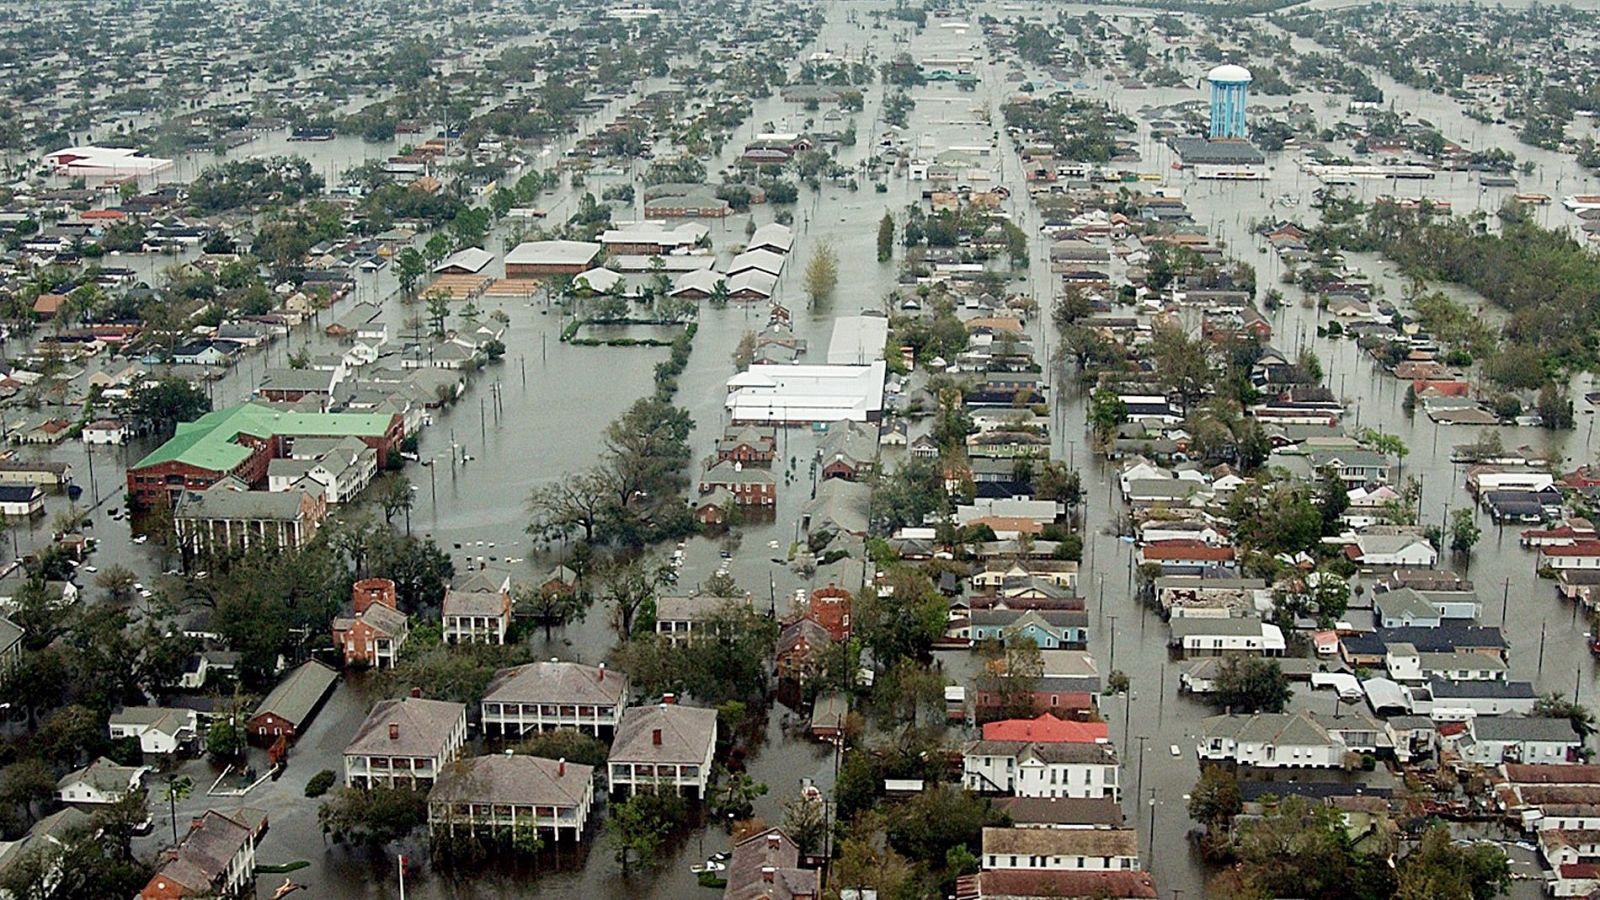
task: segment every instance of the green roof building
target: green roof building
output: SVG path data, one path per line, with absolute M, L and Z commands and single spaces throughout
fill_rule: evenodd
M 389 413 L 326 413 L 287 411 L 265 404 L 249 403 L 211 412 L 194 421 L 178 425 L 174 436 L 128 469 L 128 491 L 138 505 L 148 506 L 164 500 L 172 504 L 183 491 L 202 491 L 229 474 L 252 486 L 265 482 L 270 460 L 291 457 L 296 438 L 358 438 L 377 452 L 380 470 L 386 463 L 388 454 L 404 438 L 400 416 Z

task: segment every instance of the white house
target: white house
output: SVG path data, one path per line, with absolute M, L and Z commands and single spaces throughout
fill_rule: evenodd
M 1053 870 L 1126 871 L 1139 869 L 1138 840 L 1135 830 L 1128 828 L 1083 829 L 1033 828 L 987 828 L 983 829 L 982 864 L 983 870 Z
M 81 439 L 85 444 L 94 445 L 120 445 L 125 443 L 130 435 L 127 427 L 121 420 L 113 419 L 101 419 L 86 424 L 81 433 Z
M 979 740 L 967 746 L 963 753 L 963 783 L 970 790 L 982 793 L 998 793 L 1029 797 L 1058 797 L 1120 800 L 1120 785 L 1116 755 L 1110 747 L 1101 743 Z
M 109 730 L 111 739 L 138 738 L 143 754 L 164 755 L 176 753 L 183 744 L 198 737 L 197 716 L 194 710 L 145 706 L 124 708 L 112 713 L 109 720 Z
M 1381 746 L 1393 746 L 1384 726 L 1358 712 L 1327 719 L 1304 711 L 1298 713 L 1262 713 L 1246 716 L 1227 715 L 1210 717 L 1202 724 L 1197 752 L 1201 760 L 1228 761 L 1264 768 L 1334 768 L 1342 765 L 1346 754 L 1352 752 L 1370 752 Z
M 1425 679 L 1421 663 L 1421 655 L 1413 644 L 1402 642 L 1392 642 L 1385 647 L 1385 668 L 1390 679 L 1399 682 L 1419 682 Z
M 1576 762 L 1583 743 L 1566 718 L 1540 718 L 1509 716 L 1474 717 L 1470 725 L 1470 739 L 1463 737 L 1457 746 L 1462 759 L 1470 763 L 1492 766 L 1504 762 L 1560 764 Z
M 595 666 L 552 660 L 498 670 L 485 691 L 482 703 L 482 725 L 485 733 L 513 737 L 556 728 L 570 728 L 600 736 L 614 734 L 628 700 L 629 680 L 625 673 L 607 669 L 604 663 Z
M 1286 641 L 1278 625 L 1264 622 L 1254 614 L 1224 618 L 1188 616 L 1173 618 L 1170 622 L 1171 644 L 1180 648 L 1184 657 L 1235 655 L 1281 656 L 1286 650 Z
M 1361 534 L 1348 539 L 1334 539 L 1346 545 L 1346 554 L 1360 566 L 1372 568 L 1432 568 L 1438 560 L 1438 551 L 1421 535 Z
M 121 766 L 101 756 L 88 766 L 69 773 L 57 782 L 56 795 L 61 802 L 70 804 L 105 805 L 116 803 L 141 787 L 147 767 Z

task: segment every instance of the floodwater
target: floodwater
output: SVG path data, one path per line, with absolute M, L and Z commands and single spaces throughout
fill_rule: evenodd
M 422 437 L 421 455 L 437 464 L 406 470 L 418 489 L 411 528 L 435 538 L 463 568 L 477 558 L 529 558 L 524 499 L 530 490 L 594 464 L 605 424 L 651 388 L 651 371 L 665 349 L 576 347 L 559 342 L 559 310 L 509 303 L 508 356 L 482 373 L 460 405 L 441 413 Z M 1105 671 L 1118 667 L 1132 675 L 1132 694 L 1105 701 L 1112 735 L 1126 758 L 1126 807 L 1163 895 L 1203 896 L 1205 869 L 1189 848 L 1184 796 L 1197 776 L 1192 737 L 1209 709 L 1177 693 L 1177 668 L 1166 659 L 1166 627 L 1131 599 L 1132 547 L 1111 533 L 1119 511 L 1112 468 L 1085 451 L 1085 399 L 1065 385 L 1054 392 L 1060 420 L 1054 451 L 1083 467 L 1088 497 L 1082 591 L 1093 613 L 1092 647 Z M 824 354 L 833 317 L 879 306 L 898 269 L 876 261 L 873 237 L 880 216 L 914 201 L 923 186 L 890 176 L 886 194 L 825 185 L 819 194 L 804 192 L 794 210 L 798 242 L 777 288 L 814 360 Z M 273 826 L 259 849 L 262 862 L 310 861 L 290 878 L 311 886 L 311 896 L 390 898 L 399 896 L 392 855 L 325 846 L 301 786 L 317 769 L 331 768 L 370 701 L 359 683 L 338 692 L 296 750 L 287 773 L 243 800 L 272 810 Z M 1449 448 L 1476 439 L 1479 430 L 1402 416 L 1403 388 L 1345 342 L 1316 336 L 1320 315 L 1289 290 L 1290 303 L 1272 317 L 1278 348 L 1314 348 L 1335 391 L 1351 402 L 1350 422 L 1400 435 L 1411 449 L 1403 471 L 1424 481 L 1424 522 L 1469 502 Z M 1486 535 L 1469 563 L 1490 625 L 1505 620 L 1513 678 L 1533 681 L 1540 691 L 1592 693 L 1594 672 L 1581 631 L 1511 534 L 1480 518 Z M 597 832 L 586 850 L 547 853 L 534 880 L 526 870 L 494 870 L 464 881 L 421 870 L 408 879 L 407 896 L 420 900 L 537 895 L 672 899 L 698 894 L 687 864 L 727 845 L 723 830 L 715 825 L 674 839 L 655 868 L 624 878 Z M 1305 217 L 1314 180 L 1299 173 L 1290 154 L 1276 154 L 1271 180 L 1262 184 L 1198 183 L 1172 172 L 1167 149 L 1151 141 L 1141 121 L 1141 171 L 1164 172 L 1198 219 L 1257 270 L 1261 288 L 1277 283 L 1282 266 L 1248 232 L 1252 220 Z M 808 497 L 814 436 L 792 429 L 781 438 L 786 477 L 773 521 L 746 527 L 730 571 L 758 600 L 773 595 L 780 611 L 803 581 L 779 561 L 792 541 L 799 507 Z M 692 411 L 696 455 L 708 455 L 723 422 L 724 384 L 739 337 L 764 325 L 765 309 L 703 307 L 692 356 L 675 401 Z M 1373 73 L 1398 110 L 1433 122 L 1448 137 L 1475 147 L 1499 142 L 1540 167 L 1514 190 L 1561 194 L 1593 189 L 1593 177 L 1576 172 L 1569 159 L 1518 144 L 1508 130 L 1467 120 L 1447 98 L 1412 91 Z M 994 131 L 970 110 L 988 106 L 998 125 L 1009 66 L 988 63 L 973 94 L 947 86 L 918 87 L 908 135 L 929 154 L 947 146 L 988 144 Z M 874 30 L 861 7 L 834 5 L 813 51 L 985 55 L 980 31 L 930 27 L 914 37 L 903 23 Z M 756 810 L 773 823 L 803 777 L 831 787 L 833 759 L 827 747 L 784 736 L 784 707 L 774 706 L 766 743 L 750 760 L 750 773 L 772 789 Z M 279 134 L 236 148 L 229 157 L 297 151 L 331 174 L 394 149 L 350 140 L 287 144 Z M 604 610 L 598 607 L 540 651 L 588 661 L 603 659 L 616 640 Z M 314 351 L 332 343 L 303 332 L 238 367 L 210 386 L 218 406 L 244 398 L 262 370 L 308 342 Z M 1505 428 L 1505 444 L 1557 449 L 1574 465 L 1591 457 L 1592 417 L 1585 407 L 1576 432 Z M 826 309 L 808 309 L 799 287 L 806 260 L 826 240 L 840 260 L 841 288 Z M 1468 175 L 1454 173 L 1397 190 L 1451 200 L 1459 213 L 1479 205 L 1492 212 L 1507 189 L 1481 193 Z M 1126 112 L 1200 97 L 1194 88 L 1128 91 L 1090 71 L 1083 80 Z M 799 129 L 807 114 L 774 98 L 763 101 L 721 156 L 725 166 L 763 122 Z M 145 550 L 128 544 L 101 508 L 94 517 L 105 543 L 96 564 L 126 561 L 145 574 L 155 569 Z M 840 162 L 851 168 L 871 151 L 882 90 L 874 86 L 856 120 L 860 143 L 839 151 Z M 122 468 L 144 448 L 96 452 L 98 497 L 116 502 Z M 690 587 L 716 569 L 720 541 L 689 541 L 681 587 Z M 708 223 L 719 254 L 742 244 L 747 216 Z M 1372 257 L 1351 258 L 1396 300 L 1403 286 L 1390 267 Z M 359 275 L 355 300 L 389 298 L 395 285 L 386 272 Z M 1048 310 L 1051 279 L 1040 242 L 1027 277 Z M 1337 119 L 1347 99 L 1304 94 L 1324 123 Z M 558 216 L 582 194 L 565 187 L 538 202 Z M 1332 697 L 1299 689 L 1293 707 L 1332 711 Z M 1020 190 L 1009 209 L 1031 231 L 1038 219 Z M 383 314 L 394 335 L 411 312 L 390 298 Z M 1031 325 L 1042 349 L 1060 343 L 1046 316 Z M 1577 221 L 1554 205 L 1540 211 L 1547 224 L 1571 226 Z M 77 446 L 55 451 L 82 473 L 88 461 Z M 595 192 L 628 176 L 590 175 L 585 190 Z M 599 128 L 627 102 L 620 100 L 582 126 Z M 179 812 L 227 803 L 198 793 Z M 262 876 L 258 895 L 267 898 L 283 876 Z M 1009 167 L 1016 158 L 1002 130 L 998 146 Z M 951 669 L 962 669 L 966 654 L 941 654 Z M 1396 188 L 1374 183 L 1361 189 L 1367 197 Z M 756 222 L 770 221 L 775 209 L 756 207 Z M 451 465 L 452 445 L 472 460 Z M 502 254 L 504 229 L 487 246 Z M 1051 5 L 1048 15 L 1088 8 Z M 1291 208 L 1275 204 L 1285 194 L 1299 199 Z M 527 563 L 529 574 L 554 562 Z M 1288 97 L 1255 100 L 1276 107 Z M 553 143 L 549 160 L 570 142 Z

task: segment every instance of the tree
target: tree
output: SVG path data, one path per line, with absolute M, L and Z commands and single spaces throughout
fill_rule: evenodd
M 1127 419 L 1127 405 L 1118 395 L 1106 388 L 1099 388 L 1092 394 L 1089 421 L 1093 428 L 1095 438 L 1102 444 L 1108 443 L 1120 425 Z
M 1319 476 L 1318 506 L 1320 510 L 1322 522 L 1322 534 L 1327 535 L 1337 534 L 1342 524 L 1342 517 L 1349 506 L 1348 490 L 1343 480 L 1330 465 L 1322 469 Z
M 816 247 L 806 267 L 804 275 L 804 290 L 811 305 L 815 306 L 825 303 L 830 300 L 837 286 L 839 277 L 837 256 L 830 244 L 823 242 Z
M 1399 436 L 1372 429 L 1366 429 L 1362 435 L 1362 441 L 1367 444 L 1376 452 L 1396 457 L 1397 465 L 1403 464 L 1404 459 L 1409 453 L 1409 448 Z
M 1404 900 L 1445 897 L 1485 900 L 1506 894 L 1511 882 L 1510 866 L 1504 851 L 1496 844 L 1479 842 L 1462 845 L 1455 841 L 1448 825 L 1436 824 L 1427 830 L 1416 847 L 1400 859 L 1396 872 L 1397 890 L 1395 897 Z
M 430 291 L 425 297 L 427 309 L 427 314 L 433 333 L 440 336 L 444 335 L 446 331 L 445 325 L 450 309 L 450 295 L 437 291 Z
M 1277 661 L 1255 657 L 1230 657 L 1221 666 L 1211 698 L 1214 705 L 1227 708 L 1236 713 L 1281 712 L 1292 695 L 1288 680 Z
M 959 846 L 981 846 L 983 827 L 998 825 L 1001 817 L 989 801 L 955 785 L 935 784 L 901 804 L 892 808 L 888 815 L 887 838 L 890 845 L 910 859 L 923 860 L 943 860 L 950 849 Z
M 324 835 L 339 843 L 352 843 L 375 847 L 402 839 L 427 820 L 427 792 L 403 787 L 374 786 L 368 789 L 354 788 L 341 788 L 319 806 L 318 820 Z
M 782 826 L 785 832 L 796 844 L 801 858 L 819 854 L 823 848 L 828 826 L 827 815 L 823 802 L 803 796 L 796 796 L 784 804 L 783 811 L 784 815 Z
M 513 587 L 513 605 L 518 614 L 528 616 L 543 627 L 546 641 L 551 640 L 552 630 L 583 619 L 591 602 L 587 592 L 574 589 L 566 585 L 552 583 L 538 586 L 520 584 Z
M 647 603 L 653 604 L 656 589 L 668 580 L 669 568 L 655 561 L 639 557 L 615 563 L 603 575 L 605 601 L 612 607 L 614 627 L 624 639 L 635 632 L 637 615 Z M 650 623 L 654 627 L 653 614 Z
M 1535 405 L 1535 410 L 1540 417 L 1542 426 L 1548 429 L 1570 429 L 1574 427 L 1574 407 L 1566 388 L 1551 382 L 1545 384 L 1540 390 Z
M 96 585 L 105 590 L 113 601 L 124 601 L 130 598 L 134 590 L 134 585 L 137 581 L 137 576 L 132 570 L 120 564 L 114 564 L 107 567 L 96 576 Z
M 408 299 L 414 296 L 415 287 L 427 270 L 427 264 L 421 253 L 411 247 L 406 247 L 395 256 L 395 269 L 402 293 Z
M 710 809 L 716 816 L 740 819 L 747 819 L 754 815 L 754 803 L 756 799 L 767 794 L 769 788 L 765 783 L 757 782 L 744 772 L 728 772 L 724 769 L 718 783 L 712 793 Z
M 169 376 L 152 383 L 146 382 L 131 392 L 128 398 L 119 405 L 122 416 L 146 423 L 159 434 L 170 435 L 177 423 L 191 421 L 210 411 L 212 404 L 204 389 L 181 378 Z
M 438 263 L 451 253 L 452 248 L 450 237 L 441 232 L 432 235 L 425 244 L 422 253 L 427 263 L 431 265 Z
M 1186 410 L 1209 390 L 1213 376 L 1212 364 L 1205 340 L 1197 338 L 1190 338 L 1178 325 L 1161 325 L 1153 333 L 1150 350 L 1159 384 L 1180 395 Z
M 676 790 L 670 787 L 658 787 L 652 784 L 636 786 L 633 794 L 625 801 L 611 806 L 605 827 L 614 848 L 615 858 L 626 874 L 634 861 L 642 861 L 652 866 L 659 862 L 658 851 L 664 839 L 684 818 L 687 811 L 686 804 Z
M 716 597 L 727 598 L 736 598 L 744 596 L 736 581 L 728 572 L 718 572 L 707 578 L 702 587 L 704 591 Z
M 0 810 L 4 810 L 7 830 L 12 832 L 25 831 L 38 817 L 38 810 L 55 800 L 57 778 L 47 763 L 36 757 L 13 762 L 0 771 Z
M 390 473 L 380 477 L 375 494 L 376 498 L 383 511 L 385 524 L 391 524 L 394 516 L 404 513 L 409 527 L 409 514 L 415 503 L 415 497 L 412 483 L 405 476 L 395 473 Z
M 1450 549 L 1457 554 L 1469 555 L 1482 534 L 1474 519 L 1473 509 L 1464 507 L 1455 510 L 1451 513 L 1449 531 Z
M 1243 803 L 1236 775 L 1232 770 L 1219 765 L 1209 764 L 1202 766 L 1200 777 L 1190 793 L 1188 811 L 1190 818 L 1204 825 L 1209 835 L 1216 835 L 1229 830 L 1234 817 L 1242 811 Z
M 1291 896 L 1329 900 L 1337 898 L 1391 896 L 1394 889 L 1384 849 L 1371 853 L 1356 852 L 1338 810 L 1290 794 L 1268 808 L 1262 816 L 1241 820 L 1230 843 L 1237 863 L 1223 878 L 1233 889 L 1214 887 L 1206 893 L 1239 896 Z
M 948 605 L 923 571 L 905 565 L 891 567 L 884 575 L 884 583 L 891 588 L 886 593 L 870 585 L 857 594 L 853 614 L 853 627 L 878 664 L 885 667 L 902 658 L 922 658 L 928 653 L 934 640 L 944 632 Z
M 218 718 L 207 728 L 205 744 L 208 753 L 217 759 L 235 759 L 241 755 L 245 746 L 245 734 L 243 724 L 231 716 Z
M 317 798 L 323 796 L 334 784 L 337 779 L 336 773 L 329 769 L 325 769 L 318 772 L 308 780 L 303 793 L 308 798 Z
M 1553 692 L 1542 696 L 1537 700 L 1532 712 L 1533 716 L 1544 718 L 1567 718 L 1580 738 L 1586 738 L 1596 732 L 1596 723 L 1594 715 L 1589 709 L 1574 701 L 1566 699 L 1559 694 Z
M 892 258 L 895 235 L 895 221 L 892 212 L 886 211 L 879 224 L 877 235 L 877 258 L 880 263 L 887 262 Z
M 572 763 L 600 768 L 605 766 L 608 753 L 607 745 L 596 738 L 571 728 L 562 728 L 551 731 L 535 734 L 513 747 L 514 753 L 549 759 L 564 759 Z
M 535 489 L 527 502 L 533 519 L 526 531 L 542 540 L 566 539 L 578 534 L 585 543 L 594 543 L 604 515 L 614 500 L 615 491 L 610 473 L 601 467 Z

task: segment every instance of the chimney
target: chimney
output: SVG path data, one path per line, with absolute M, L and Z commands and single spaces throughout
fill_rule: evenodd
M 418 686 L 413 686 L 410 690 L 409 695 L 411 698 L 418 699 L 422 698 L 422 689 Z
M 761 875 L 763 883 L 773 883 L 775 879 L 776 868 L 772 866 L 763 866 L 761 869 Z
M 399 727 L 398 723 L 392 722 L 388 724 L 389 737 L 391 741 L 399 739 Z
M 601 662 L 598 666 L 598 674 L 597 681 L 603 682 L 605 678 L 606 668 L 605 663 Z
M 558 759 L 558 768 L 557 777 L 564 777 L 565 773 L 565 757 Z
M 662 744 L 662 731 L 660 728 L 652 729 L 652 744 L 658 746 Z M 391 726 L 392 729 L 397 726 Z
M 662 705 L 674 705 L 676 701 L 675 693 L 664 693 L 662 697 Z
M 774 832 L 767 835 L 767 845 L 769 850 L 777 850 L 781 849 L 781 837 L 778 833 Z

